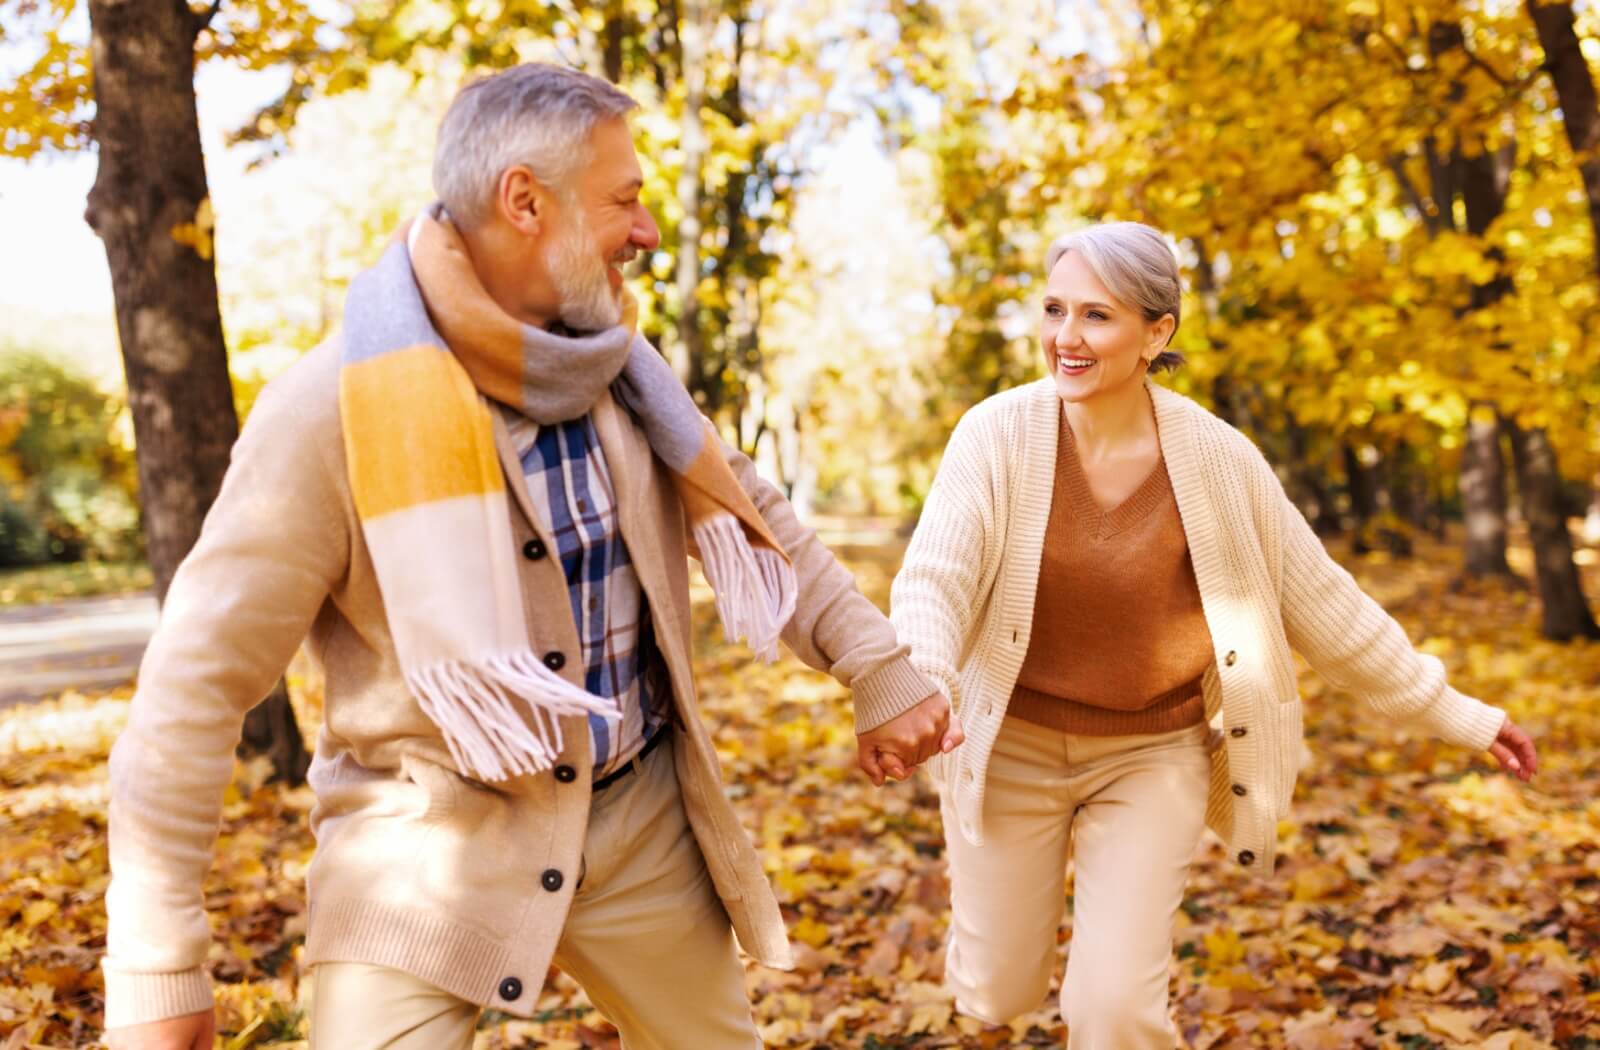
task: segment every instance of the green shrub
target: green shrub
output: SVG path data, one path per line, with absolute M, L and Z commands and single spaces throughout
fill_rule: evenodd
M 0 351 L 0 568 L 82 560 L 128 561 L 142 555 L 136 468 L 130 441 L 123 439 L 123 400 L 98 388 L 92 381 L 35 352 Z

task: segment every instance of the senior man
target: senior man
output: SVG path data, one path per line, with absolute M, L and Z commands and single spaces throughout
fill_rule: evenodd
M 440 128 L 433 178 L 440 201 L 414 220 L 349 291 L 343 330 L 269 386 L 254 409 L 199 542 L 176 576 L 145 660 L 127 728 L 112 752 L 106 1018 L 113 1048 L 210 1048 L 214 1024 L 206 957 L 211 938 L 201 892 L 243 715 L 270 687 L 304 638 L 326 671 L 326 715 L 310 777 L 316 796 L 305 964 L 313 969 L 313 1047 L 465 1050 L 482 1007 L 531 1016 L 552 961 L 576 979 L 633 1050 L 758 1048 L 733 935 L 762 964 L 789 965 L 785 928 L 756 854 L 725 797 L 711 740 L 697 717 L 692 670 L 687 556 L 699 557 L 726 631 L 770 659 L 779 640 L 853 690 L 861 765 L 877 783 L 961 742 L 945 696 L 912 668 L 891 626 L 746 458 L 722 444 L 658 354 L 640 338 L 620 267 L 659 243 L 626 119 L 635 102 L 604 81 L 550 65 L 524 65 L 471 84 L 455 100 Z

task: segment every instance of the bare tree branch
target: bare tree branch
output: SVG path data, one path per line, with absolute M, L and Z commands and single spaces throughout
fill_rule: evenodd
M 212 0 L 208 8 L 199 11 L 191 10 L 193 31 L 196 38 L 210 26 L 223 5 L 224 0 Z

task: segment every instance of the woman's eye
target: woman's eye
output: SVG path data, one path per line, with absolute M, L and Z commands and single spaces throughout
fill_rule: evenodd
M 1061 315 L 1061 310 L 1059 306 L 1050 305 L 1045 308 L 1046 315 L 1053 318 Z
M 1086 315 L 1093 320 L 1106 320 L 1106 315 L 1099 311 L 1091 311 Z

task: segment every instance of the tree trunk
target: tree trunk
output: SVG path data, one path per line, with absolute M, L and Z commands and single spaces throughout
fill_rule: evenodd
M 1430 530 L 1432 508 L 1426 473 L 1419 465 L 1417 455 L 1407 442 L 1400 441 L 1386 460 L 1385 486 L 1389 494 L 1390 508 L 1395 517 L 1395 537 L 1390 542 L 1396 552 L 1409 556 L 1414 553 L 1411 538 L 1413 534 L 1425 533 Z
M 1535 557 L 1537 583 L 1541 601 L 1543 635 L 1558 642 L 1579 638 L 1600 638 L 1600 630 L 1592 616 L 1585 599 L 1573 553 L 1572 541 L 1565 517 L 1556 460 L 1546 432 L 1541 429 L 1525 430 L 1508 419 L 1506 423 L 1515 460 L 1521 500 Z
M 1346 443 L 1342 449 L 1351 513 L 1355 523 L 1352 532 L 1352 551 L 1356 553 L 1367 553 L 1373 549 L 1371 527 L 1372 520 L 1379 514 L 1377 471 L 1362 462 L 1358 450 L 1354 445 Z
M 173 228 L 193 222 L 208 194 L 192 80 L 197 22 L 181 0 L 134 4 L 125 0 L 94 0 L 90 3 L 99 169 L 85 216 L 104 243 L 113 281 L 117 319 L 137 447 L 140 494 L 157 597 L 163 599 L 175 569 L 197 539 L 203 515 L 218 491 L 238 428 L 221 325 L 215 271 L 210 257 L 173 238 Z
M 1505 469 L 1500 440 L 1500 424 L 1491 407 L 1480 403 L 1470 409 L 1460 471 L 1460 485 L 1466 534 L 1464 572 L 1467 577 L 1513 576 L 1506 558 L 1507 534 Z
M 623 51 L 625 39 L 629 31 L 628 16 L 622 0 L 611 0 L 607 5 L 603 30 L 603 66 L 606 79 L 615 84 L 620 84 L 624 70 Z
M 281 678 L 273 691 L 246 715 L 238 750 L 239 756 L 266 755 L 272 763 L 273 779 L 296 785 L 303 783 L 310 761 L 290 700 L 286 682 Z
M 679 360 L 674 362 L 679 374 L 699 402 L 705 401 L 707 376 L 702 375 L 704 353 L 698 302 L 700 259 L 702 172 L 707 146 L 702 115 L 706 86 L 706 34 L 704 0 L 682 0 L 679 33 L 682 50 L 681 72 L 685 93 L 680 129 L 683 166 L 678 179 L 678 197 L 682 214 L 677 227 L 678 343 Z
M 1333 537 L 1343 532 L 1343 524 L 1335 500 L 1329 490 L 1329 472 L 1325 463 L 1317 463 L 1312 444 L 1314 435 L 1298 422 L 1291 412 L 1285 411 L 1283 424 L 1287 447 L 1287 462 L 1291 495 L 1319 537 Z
M 181 0 L 92 0 L 89 4 L 99 166 L 85 218 L 104 243 L 112 278 L 118 328 L 134 429 L 143 520 L 158 599 L 163 601 L 177 567 L 196 541 L 204 517 L 219 488 L 238 429 L 221 321 L 209 226 L 199 218 L 210 208 L 193 85 L 194 44 L 205 23 Z M 264 702 L 273 723 L 293 733 L 280 747 L 304 750 L 282 685 Z M 187 224 L 197 226 L 199 245 L 180 243 L 173 230 Z M 296 782 L 303 778 L 304 763 L 274 768 L 277 776 Z
M 1474 405 L 1469 420 L 1459 482 L 1466 524 L 1464 574 L 1468 577 L 1512 575 L 1506 561 L 1505 467 L 1492 405 Z M 1506 152 L 1494 153 L 1482 149 L 1469 157 L 1456 142 L 1448 156 L 1440 156 L 1432 136 L 1425 141 L 1432 196 L 1440 219 L 1429 224 L 1430 234 L 1456 230 L 1455 196 L 1463 198 L 1467 232 L 1481 237 L 1503 210 L 1508 168 Z M 1429 28 L 1430 54 L 1437 59 L 1451 50 L 1466 50 L 1465 36 L 1458 22 L 1440 21 Z M 1511 290 L 1510 280 L 1499 274 L 1488 283 L 1472 288 L 1471 309 L 1487 307 Z M 1464 83 L 1456 82 L 1449 93 L 1453 104 L 1465 93 Z M 1499 260 L 1498 249 L 1491 249 L 1490 256 Z
M 1557 91 L 1567 136 L 1574 153 L 1585 190 L 1594 245 L 1594 266 L 1600 273 L 1600 110 L 1595 86 L 1575 29 L 1574 16 L 1571 3 L 1544 3 L 1528 0 L 1527 7 L 1546 57 L 1543 68 L 1548 71 Z

